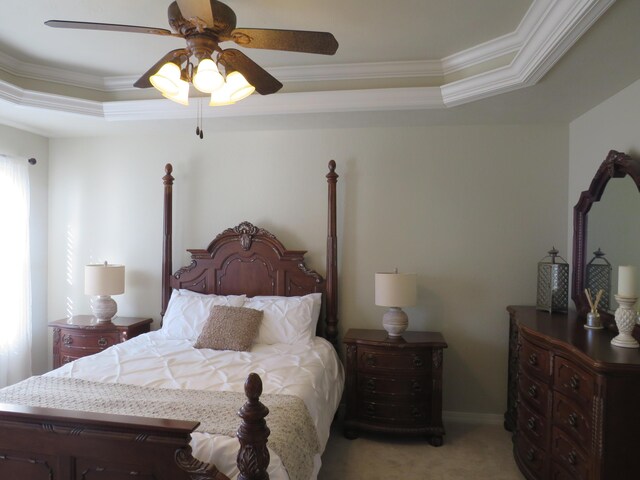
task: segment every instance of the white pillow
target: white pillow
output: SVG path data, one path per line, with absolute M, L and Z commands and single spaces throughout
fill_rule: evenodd
M 315 337 L 316 327 L 320 311 L 322 293 L 314 293 L 304 296 L 283 297 L 279 296 L 258 296 L 246 299 L 244 307 L 263 311 L 264 315 L 260 327 L 258 335 L 254 343 L 259 344 L 274 344 L 279 343 L 292 344 L 309 342 Z
M 213 306 L 225 306 L 242 307 L 246 297 L 245 295 L 231 295 L 227 296 L 202 294 L 185 290 L 173 290 L 167 309 L 163 318 L 163 325 L 161 330 L 167 338 L 195 341 L 199 336 L 211 313 Z

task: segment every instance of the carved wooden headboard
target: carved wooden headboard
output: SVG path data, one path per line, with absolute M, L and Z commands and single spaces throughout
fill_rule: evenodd
M 326 281 L 321 275 L 307 267 L 304 261 L 305 251 L 288 251 L 273 234 L 246 221 L 217 235 L 206 249 L 190 249 L 192 263 L 173 273 L 171 264 L 172 194 L 173 178 L 171 165 L 167 163 L 164 181 L 164 211 L 162 316 L 166 310 L 172 289 L 186 289 L 201 293 L 227 295 L 231 294 L 292 296 L 305 295 L 311 293 L 323 293 L 325 308 L 325 321 L 318 324 L 318 334 L 323 336 L 335 345 L 337 337 L 337 264 L 336 207 L 336 184 L 338 176 L 335 172 L 335 161 L 329 162 L 329 172 L 326 176 L 328 185 L 328 220 Z

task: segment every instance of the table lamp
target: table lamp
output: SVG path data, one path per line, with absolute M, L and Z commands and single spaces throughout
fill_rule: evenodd
M 92 311 L 98 322 L 103 323 L 110 322 L 112 318 L 117 312 L 117 305 L 110 295 L 118 295 L 124 293 L 124 285 L 125 269 L 124 265 L 108 264 L 105 260 L 104 264 L 90 264 L 85 266 L 85 294 L 98 297 L 92 301 Z
M 376 305 L 389 307 L 383 318 L 383 326 L 390 337 L 399 337 L 408 328 L 408 316 L 400 307 L 416 305 L 417 287 L 416 274 L 400 274 L 396 268 L 395 272 L 381 273 L 375 273 L 375 301 Z

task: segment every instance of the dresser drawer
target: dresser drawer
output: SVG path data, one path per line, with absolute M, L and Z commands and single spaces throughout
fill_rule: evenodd
M 523 369 L 520 368 L 518 376 L 518 395 L 520 402 L 525 402 L 531 407 L 535 409 L 540 413 L 547 415 L 549 408 L 549 386 L 542 381 L 532 376 L 527 375 Z
M 388 403 L 363 400 L 359 406 L 359 412 L 361 419 L 398 425 L 411 426 L 416 426 L 423 425 L 429 417 L 429 405 L 426 403 L 412 403 L 408 402 L 404 403 Z
M 424 372 L 430 371 L 431 359 L 425 354 L 425 350 L 374 349 L 376 348 L 359 347 L 358 352 L 357 366 L 359 371 L 366 372 L 387 372 L 395 374 L 405 372 L 409 373 Z
M 517 424 L 519 433 L 524 433 L 531 442 L 535 443 L 538 447 L 543 448 L 547 440 L 546 436 L 547 428 L 547 420 L 545 416 L 528 408 L 524 403 L 520 403 L 518 410 L 518 417 Z
M 593 398 L 595 389 L 595 377 L 572 362 L 562 357 L 556 357 L 555 361 L 554 376 L 554 388 L 582 406 L 587 409 L 591 408 Z
M 586 446 L 590 445 L 592 429 L 592 424 L 591 411 L 586 411 L 576 403 L 571 401 L 568 397 L 556 392 L 554 396 L 553 405 L 553 419 L 554 425 L 560 428 L 570 435 L 574 441 L 581 445 Z
M 520 363 L 528 372 L 546 381 L 551 376 L 550 361 L 550 355 L 548 350 L 537 346 L 523 338 L 521 338 Z
M 590 467 L 588 458 L 584 453 L 574 442 L 574 441 L 565 434 L 559 428 L 553 427 L 552 431 L 551 454 L 553 461 L 571 474 L 570 478 L 577 480 L 590 480 Z
M 358 374 L 358 391 L 362 393 L 363 398 L 407 398 L 415 400 L 427 400 L 432 390 L 432 382 L 428 377 L 422 376 L 377 376 L 365 374 Z
M 98 351 L 119 343 L 119 332 L 84 333 L 76 331 L 69 332 L 63 330 L 61 335 L 60 344 L 61 352 L 71 352 L 74 350 L 83 350 L 92 349 Z
M 516 458 L 520 460 L 520 464 L 535 478 L 540 480 L 544 480 L 545 464 L 545 456 L 544 451 L 539 448 L 523 435 L 517 435 L 514 439 L 515 445 L 514 447 Z

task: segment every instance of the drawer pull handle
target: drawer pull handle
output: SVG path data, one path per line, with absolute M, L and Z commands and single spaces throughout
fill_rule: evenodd
M 376 383 L 374 379 L 370 378 L 369 378 L 366 380 L 365 387 L 368 391 L 372 392 L 376 390 Z
M 531 462 L 535 459 L 535 453 L 533 449 L 530 449 L 526 454 L 526 459 Z
M 570 387 L 575 390 L 578 390 L 580 386 L 580 378 L 576 375 L 574 375 L 570 378 L 569 383 Z
M 528 390 L 528 395 L 532 398 L 536 398 L 538 393 L 537 388 L 535 385 L 531 385 Z
M 370 403 L 368 405 L 367 403 L 366 409 L 367 413 L 373 415 L 375 412 L 375 405 Z
M 367 366 L 375 366 L 376 364 L 376 357 L 372 354 L 367 354 L 366 357 L 366 362 Z
M 69 346 L 73 344 L 73 337 L 70 335 L 65 334 L 64 336 L 63 334 L 63 343 L 65 346 Z
M 573 466 L 575 466 L 577 462 L 577 455 L 575 451 L 571 451 L 568 455 L 567 458 L 568 462 Z
M 420 383 L 417 381 L 413 380 L 411 383 L 411 387 L 414 393 L 415 392 L 420 392 L 422 391 L 422 387 Z
M 413 418 L 417 418 L 421 417 L 421 413 L 419 408 L 415 407 L 413 407 L 412 410 L 412 414 Z
M 530 417 L 528 420 L 527 425 L 528 429 L 533 431 L 536 427 L 536 420 L 534 417 Z
M 536 366 L 538 363 L 538 358 L 536 353 L 534 352 L 535 353 L 531 353 L 528 359 L 529 364 L 533 366 Z
M 578 418 L 576 412 L 572 413 L 568 416 L 568 421 L 569 425 L 575 428 L 577 428 L 577 422 Z
M 414 355 L 413 358 L 413 365 L 416 367 L 420 367 L 424 366 L 424 362 L 422 358 L 420 356 L 416 355 Z
M 105 337 L 101 337 L 97 342 L 100 347 L 102 347 L 106 346 L 108 342 L 106 338 Z

